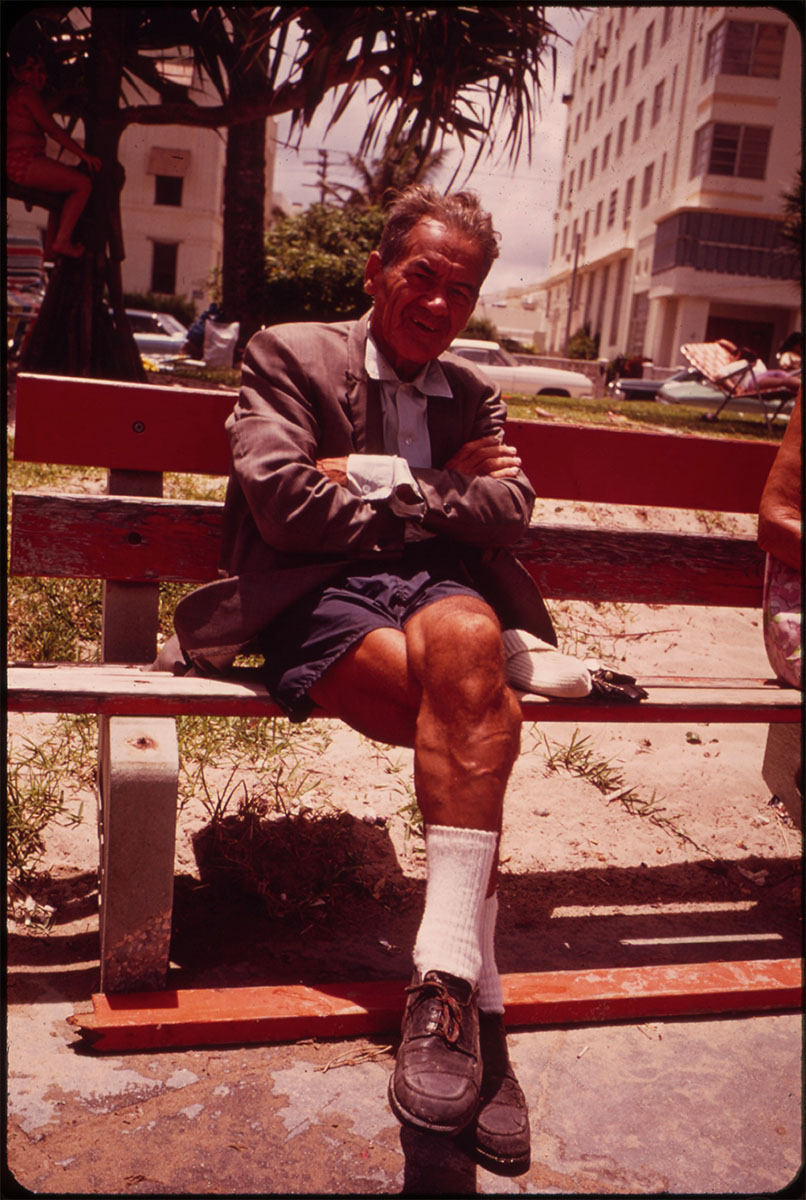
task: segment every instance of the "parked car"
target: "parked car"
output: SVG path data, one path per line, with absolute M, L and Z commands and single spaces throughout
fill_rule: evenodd
M 499 385 L 504 393 L 518 395 L 548 395 L 592 397 L 594 390 L 592 381 L 583 373 L 558 368 L 521 364 L 496 342 L 461 338 L 455 340 L 450 347 L 451 352 L 478 365 L 488 378 Z
M 176 355 L 181 353 L 187 339 L 188 330 L 174 315 L 164 312 L 150 312 L 145 310 L 127 309 L 126 311 L 134 337 L 141 355 Z
M 693 368 L 682 368 L 665 378 L 657 379 L 624 377 L 615 379 L 608 384 L 608 390 L 615 400 L 653 400 L 657 398 L 658 392 L 663 384 L 695 376 L 702 378 Z
M 658 390 L 656 398 L 660 403 L 702 405 L 718 404 L 725 395 L 717 386 L 710 382 L 695 368 L 691 368 L 667 379 Z

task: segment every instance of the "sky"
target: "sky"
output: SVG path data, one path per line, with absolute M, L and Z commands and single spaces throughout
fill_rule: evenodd
M 570 90 L 573 45 L 591 13 L 576 15 L 563 6 L 547 6 L 549 22 L 571 43 L 557 42 L 557 81 L 553 87 L 549 56 L 540 99 L 540 116 L 536 117 L 530 164 L 525 146 L 515 168 L 495 150 L 490 158 L 483 156 L 470 178 L 466 178 L 473 151 L 466 156 L 464 172 L 460 170 L 456 184 L 474 189 L 493 216 L 495 226 L 501 235 L 501 252 L 486 281 L 484 294 L 489 296 L 513 287 L 527 286 L 540 280 L 548 263 L 553 226 L 552 220 L 560 174 L 566 111 L 560 97 Z M 336 182 L 358 182 L 349 169 L 337 170 L 338 164 L 345 161 L 345 154 L 356 152 L 365 123 L 365 113 L 357 100 L 333 129 L 325 131 L 331 112 L 329 104 L 323 104 L 303 138 L 300 151 L 277 148 L 274 189 L 292 203 L 310 204 L 319 199 L 315 184 L 318 149 L 329 150 L 329 178 Z M 446 187 L 461 158 L 457 150 L 449 156 L 447 167 L 433 180 L 437 186 Z M 280 141 L 287 135 L 287 123 L 281 123 L 277 133 Z

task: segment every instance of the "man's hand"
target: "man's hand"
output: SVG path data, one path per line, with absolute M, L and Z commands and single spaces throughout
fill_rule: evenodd
M 317 459 L 315 464 L 317 469 L 331 480 L 346 487 L 348 481 L 347 470 L 347 456 L 342 457 Z
M 510 478 L 517 475 L 521 464 L 521 460 L 514 447 L 501 444 L 494 435 L 490 435 L 467 443 L 445 464 L 445 468 L 473 476 L 489 476 L 493 478 Z

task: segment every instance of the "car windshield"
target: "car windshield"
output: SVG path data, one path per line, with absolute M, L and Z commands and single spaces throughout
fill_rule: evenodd
M 175 334 L 185 334 L 187 330 L 186 326 L 181 323 L 176 317 L 168 313 L 162 313 L 159 317 L 160 323 L 168 333 Z
M 461 356 L 477 363 L 496 366 L 513 366 L 518 364 L 501 347 L 493 346 L 489 348 L 481 347 L 454 346 L 453 350 Z

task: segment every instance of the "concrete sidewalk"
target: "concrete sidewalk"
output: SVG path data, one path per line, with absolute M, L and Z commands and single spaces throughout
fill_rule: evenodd
M 73 963 L 63 974 L 11 968 L 8 990 L 8 1168 L 21 1186 L 37 1194 L 182 1194 L 444 1195 L 503 1194 L 772 1194 L 788 1186 L 802 1161 L 801 1109 L 802 1025 L 799 1013 L 519 1030 L 510 1037 L 514 1065 L 532 1108 L 533 1160 L 527 1175 L 507 1180 L 475 1167 L 450 1140 L 400 1129 L 385 1100 L 393 1050 L 378 1038 L 101 1056 L 84 1049 L 66 1020 L 93 987 L 94 965 Z

